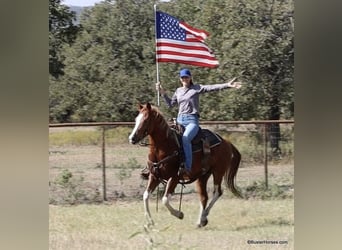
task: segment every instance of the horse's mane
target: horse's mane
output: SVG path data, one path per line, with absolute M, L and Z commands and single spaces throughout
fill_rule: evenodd
M 160 114 L 160 115 L 164 115 L 162 113 L 157 106 L 151 105 L 151 109 L 156 112 Z
M 169 131 L 170 127 L 167 121 L 163 115 L 163 114 L 159 109 L 159 108 L 155 106 L 151 106 L 151 112 L 154 113 L 155 117 L 160 120 L 160 124 L 161 126 L 165 126 L 166 130 Z
M 156 117 L 160 117 L 160 119 L 161 119 L 167 123 L 167 121 L 163 114 L 159 109 L 159 108 L 155 106 L 151 106 L 152 108 L 151 110 L 155 113 Z

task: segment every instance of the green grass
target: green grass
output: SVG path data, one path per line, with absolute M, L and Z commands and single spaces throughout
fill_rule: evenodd
M 210 223 L 204 228 L 196 228 L 199 205 L 195 194 L 191 194 L 182 202 L 182 210 L 186 216 L 181 221 L 169 214 L 165 207 L 159 204 L 159 211 L 156 212 L 155 198 L 150 203 L 152 216 L 155 222 L 155 226 L 151 228 L 144 228 L 145 221 L 142 201 L 130 202 L 116 202 L 103 205 L 55 206 L 50 205 L 50 219 L 49 224 L 50 230 L 49 241 L 51 250 L 58 249 L 87 249 L 92 250 L 103 249 L 237 249 L 293 249 L 294 237 L 294 228 L 293 199 L 288 199 L 272 201 L 230 199 L 224 196 L 215 204 L 208 218 Z M 247 243 L 248 240 L 287 241 L 285 245 L 251 245 Z M 174 196 L 172 204 L 178 208 L 179 197 Z
M 254 139 L 246 134 L 235 134 L 231 139 L 242 152 L 243 160 L 237 175 L 237 185 L 249 199 L 245 200 L 235 199 L 229 191 L 224 188 L 224 193 L 213 208 L 208 218 L 210 223 L 204 228 L 196 229 L 199 209 L 198 198 L 194 191 L 194 184 L 188 185 L 184 192 L 182 207 L 185 217 L 181 220 L 173 217 L 159 201 L 159 212 L 156 212 L 156 197 L 154 192 L 150 202 L 152 216 L 156 225 L 146 230 L 143 226 L 145 222 L 142 199 L 142 195 L 147 181 L 142 181 L 139 176 L 140 168 L 146 165 L 148 147 L 128 145 L 127 138 L 131 128 L 119 128 L 106 130 L 106 151 L 107 197 L 110 202 L 102 203 L 101 138 L 101 130 L 80 128 L 50 130 L 49 166 L 50 196 L 50 204 L 82 204 L 72 206 L 50 205 L 49 225 L 50 229 L 49 241 L 51 250 L 64 249 L 100 250 L 111 249 L 265 249 L 293 249 L 294 236 L 293 189 L 294 168 L 291 160 L 273 162 L 269 161 L 269 190 L 264 189 L 264 173 L 263 164 L 254 162 L 259 156 L 255 149 Z M 248 244 L 247 240 L 262 241 L 287 241 L 287 244 L 280 245 L 262 244 Z M 179 196 L 175 195 L 172 200 L 173 207 L 178 207 Z M 208 182 L 208 194 L 212 194 L 213 189 L 211 180 Z M 292 151 L 293 141 L 290 140 L 287 144 Z M 125 198 L 120 197 L 124 192 Z M 96 206 L 96 201 L 101 203 Z M 248 145 L 253 147 L 248 149 Z
M 50 147 L 75 146 L 87 146 L 96 145 L 100 146 L 102 142 L 102 129 L 98 127 L 93 128 L 81 127 L 75 128 L 57 128 L 59 129 L 51 128 L 49 135 L 49 141 Z M 222 136 L 222 137 L 231 141 L 239 150 L 243 157 L 244 163 L 249 164 L 263 163 L 264 155 L 263 135 L 260 133 L 255 131 L 243 132 L 227 132 L 223 130 L 217 132 Z M 273 161 L 284 163 L 293 163 L 294 149 L 294 141 L 292 127 L 283 126 L 282 131 L 283 139 L 279 142 L 282 152 L 282 159 L 277 159 Z M 109 146 L 115 146 L 121 144 L 128 144 L 128 137 L 131 132 L 132 128 L 128 127 L 117 127 L 115 128 L 106 129 L 105 135 L 106 145 Z M 271 147 L 268 147 L 269 160 L 272 161 Z
M 49 142 L 50 146 L 71 146 L 69 145 L 77 146 L 84 145 L 82 146 L 89 145 L 100 145 L 102 141 L 102 128 L 86 128 L 82 127 L 78 128 L 64 128 L 57 130 L 53 128 L 49 134 Z M 119 143 L 127 143 L 129 134 L 132 129 L 125 127 L 115 127 L 117 128 L 106 129 L 105 136 L 106 144 L 113 145 Z
M 49 144 L 52 146 L 77 145 L 75 146 L 84 145 L 98 145 L 100 142 L 101 137 L 100 136 L 100 132 L 98 131 L 64 131 L 62 132 L 54 133 L 50 133 L 49 136 Z

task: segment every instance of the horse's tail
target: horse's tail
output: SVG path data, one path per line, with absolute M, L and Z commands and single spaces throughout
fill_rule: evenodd
M 232 149 L 232 156 L 230 168 L 226 171 L 225 176 L 226 184 L 230 191 L 236 196 L 240 198 L 242 198 L 242 196 L 240 192 L 237 189 L 235 185 L 235 180 L 236 176 L 240 163 L 241 159 L 241 155 L 237 148 L 231 143 Z

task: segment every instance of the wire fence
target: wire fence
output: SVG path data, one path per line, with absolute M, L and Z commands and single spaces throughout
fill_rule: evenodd
M 149 148 L 144 146 L 130 145 L 128 141 L 128 136 L 134 124 L 130 122 L 113 122 L 111 123 L 86 123 L 50 124 L 49 135 L 50 140 L 49 151 L 49 182 L 50 204 L 64 204 L 93 203 L 121 199 L 141 199 L 146 183 L 140 176 L 140 172 L 146 165 Z M 271 186 L 293 188 L 293 175 L 294 169 L 293 165 L 294 149 L 294 121 L 259 121 L 237 122 L 221 122 L 211 121 L 201 122 L 201 128 L 207 128 L 220 134 L 223 138 L 228 139 L 238 148 L 242 155 L 242 159 L 237 178 L 237 185 L 246 188 L 258 182 L 262 183 L 266 190 Z M 191 193 L 195 191 L 194 185 L 190 183 L 187 187 L 187 192 Z

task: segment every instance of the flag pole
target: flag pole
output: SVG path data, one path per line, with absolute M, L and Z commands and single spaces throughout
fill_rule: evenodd
M 155 46 L 156 56 L 156 70 L 157 78 L 157 82 L 159 82 L 159 67 L 157 55 L 157 17 L 156 10 L 157 6 L 158 5 L 154 4 L 154 8 L 155 22 L 155 44 L 156 48 Z M 157 93 L 157 105 L 160 106 L 160 93 L 158 88 Z

